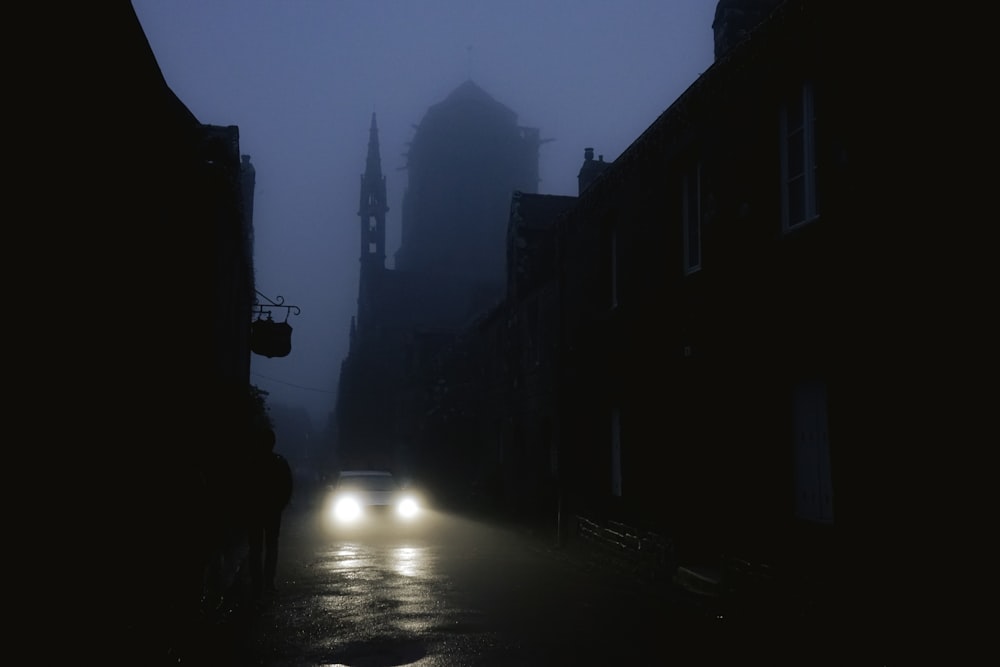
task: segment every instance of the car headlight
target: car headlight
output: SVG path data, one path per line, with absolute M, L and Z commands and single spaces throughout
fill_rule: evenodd
M 417 515 L 419 511 L 419 507 L 415 499 L 409 497 L 401 499 L 397 506 L 397 511 L 401 517 L 408 519 Z
M 333 516 L 337 521 L 344 522 L 351 522 L 357 520 L 361 514 L 361 505 L 357 500 L 351 497 L 341 497 L 334 502 L 333 509 Z

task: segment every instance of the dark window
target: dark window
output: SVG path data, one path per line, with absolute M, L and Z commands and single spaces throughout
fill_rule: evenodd
M 700 164 L 696 163 L 684 174 L 682 203 L 683 209 L 682 213 L 684 229 L 684 265 L 685 275 L 701 270 L 701 215 L 700 192 Z

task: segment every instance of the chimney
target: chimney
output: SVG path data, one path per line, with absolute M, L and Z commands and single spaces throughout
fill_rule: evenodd
M 578 174 L 578 195 L 582 194 L 587 187 L 600 175 L 608 165 L 603 159 L 603 154 L 598 162 L 594 160 L 594 149 L 590 147 L 586 147 L 584 153 L 584 162 Z

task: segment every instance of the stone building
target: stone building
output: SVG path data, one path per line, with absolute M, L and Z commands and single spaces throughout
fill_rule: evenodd
M 922 350 L 931 343 L 916 304 L 929 269 L 900 249 L 918 235 L 906 182 L 920 178 L 913 166 L 893 160 L 898 138 L 890 119 L 906 111 L 885 84 L 878 33 L 845 6 L 796 0 L 773 3 L 720 2 L 715 21 L 716 61 L 610 164 L 585 151 L 577 197 L 559 198 L 521 192 L 510 197 L 507 221 L 506 288 L 504 298 L 423 360 L 421 427 L 448 461 L 462 461 L 468 487 L 461 497 L 552 526 L 561 535 L 582 526 L 614 525 L 617 546 L 637 553 L 658 543 L 673 566 L 705 563 L 720 572 L 724 589 L 768 590 L 792 605 L 819 604 L 830 623 L 856 624 L 876 618 L 886 600 L 864 588 L 890 557 L 886 500 L 898 438 L 918 439 L 923 424 L 935 424 L 931 367 Z M 851 595 L 867 595 L 868 608 L 852 618 L 836 616 Z
M 515 113 L 468 80 L 428 110 L 417 128 L 407 155 L 407 181 L 401 213 L 401 243 L 391 267 L 386 266 L 385 229 L 387 211 L 386 180 L 382 173 L 376 120 L 373 113 L 360 196 L 361 260 L 357 316 L 351 322 L 350 349 L 342 364 L 336 414 L 339 465 L 375 465 L 406 468 L 416 457 L 433 359 L 464 328 L 502 299 L 505 279 L 504 241 L 510 197 L 514 190 L 536 191 L 538 179 L 539 130 L 520 126 Z
M 902 110 L 879 85 L 877 39 L 843 6 L 789 0 L 771 4 L 735 34 L 718 23 L 734 3 L 719 3 L 716 61 L 615 160 L 591 176 L 593 151 L 586 151 L 578 198 L 533 220 L 534 238 L 523 234 L 523 211 L 540 196 L 516 195 L 509 220 L 508 293 L 490 317 L 466 332 L 440 383 L 466 379 L 462 397 L 482 396 L 489 406 L 463 433 L 485 433 L 487 438 L 457 437 L 501 469 L 483 482 L 507 509 L 535 508 L 538 519 L 562 530 L 574 530 L 572 523 L 618 526 L 614 538 L 622 548 L 639 550 L 645 536 L 664 537 L 674 564 L 708 563 L 725 573 L 725 586 L 760 576 L 779 581 L 787 595 L 816 585 L 838 595 L 865 581 L 872 563 L 884 563 L 884 490 L 894 433 L 913 432 L 906 410 L 931 388 L 908 371 L 920 335 L 898 300 L 887 309 L 887 297 L 911 263 L 891 248 L 908 234 L 893 223 L 892 207 L 909 207 L 895 180 L 874 177 L 890 157 L 886 126 L 872 122 Z M 479 393 L 467 386 L 475 376 L 487 381 Z M 922 280 L 919 267 L 911 276 L 913 290 Z M 539 280 L 526 289 L 521 282 L 532 275 Z M 459 404 L 441 399 L 441 411 Z

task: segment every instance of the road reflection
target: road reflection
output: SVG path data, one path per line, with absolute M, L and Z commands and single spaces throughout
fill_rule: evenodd
M 362 570 L 371 569 L 377 570 L 384 569 L 404 577 L 411 578 L 423 577 L 430 578 L 434 575 L 430 570 L 431 558 L 431 548 L 427 546 L 417 546 L 409 543 L 398 545 L 375 544 L 359 542 L 347 542 L 338 545 L 328 552 L 327 557 L 322 560 L 322 567 L 349 579 L 357 578 Z
M 324 573 L 322 586 L 325 613 L 333 613 L 331 620 L 336 624 L 338 637 L 416 635 L 431 631 L 442 623 L 440 601 L 447 586 L 447 576 L 441 570 L 441 544 L 429 535 L 418 537 L 367 533 L 362 537 L 356 535 L 332 540 L 321 549 L 314 564 Z
M 425 560 L 424 556 L 427 550 L 426 547 L 420 548 L 405 546 L 393 548 L 390 554 L 390 558 L 393 562 L 394 571 L 405 577 L 414 577 L 418 575 L 425 566 Z
M 554 555 L 520 533 L 491 523 L 441 512 L 427 515 L 417 524 L 344 529 L 333 527 L 310 514 L 290 523 L 282 572 L 288 584 L 266 623 L 270 633 L 260 641 L 275 655 L 297 656 L 295 661 L 266 663 L 280 665 L 451 665 L 647 664 L 633 659 L 618 660 L 624 654 L 637 655 L 655 646 L 666 619 L 657 598 L 623 585 L 618 578 L 596 577 L 590 568 L 575 565 L 568 555 Z

